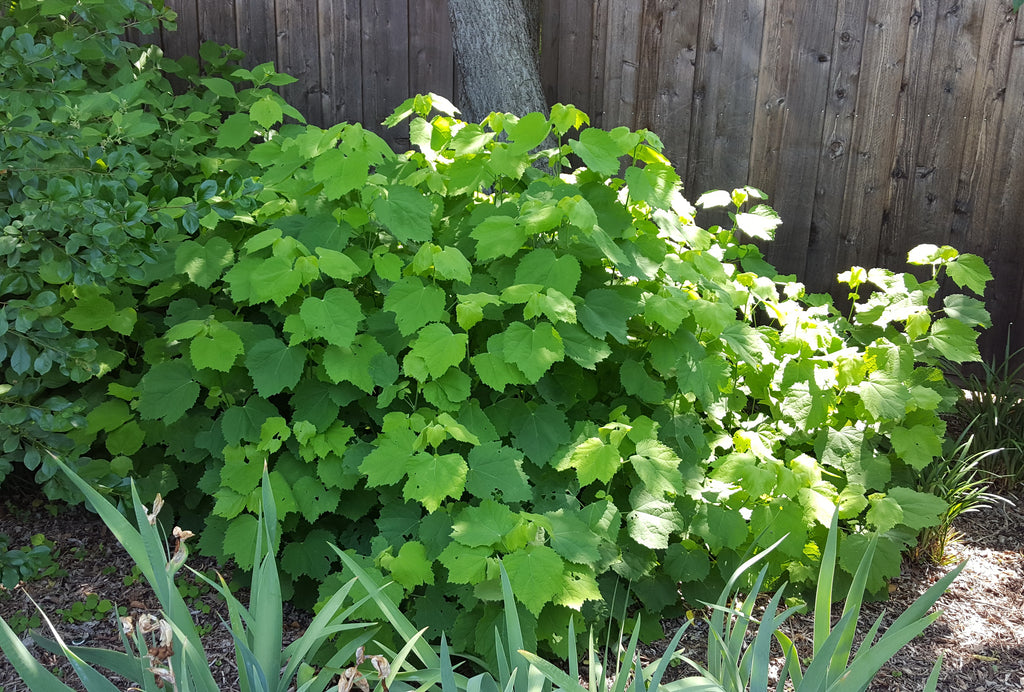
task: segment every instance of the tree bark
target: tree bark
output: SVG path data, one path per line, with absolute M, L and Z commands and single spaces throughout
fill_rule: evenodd
M 521 116 L 529 112 L 547 110 L 539 75 L 539 2 L 535 0 L 447 0 L 454 41 L 457 76 L 461 90 L 461 103 L 456 103 L 467 121 L 478 122 L 493 111 L 508 112 Z

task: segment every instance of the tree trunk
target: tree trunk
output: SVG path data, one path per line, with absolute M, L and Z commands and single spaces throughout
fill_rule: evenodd
M 539 2 L 535 0 L 447 0 L 454 41 L 457 76 L 461 90 L 461 103 L 456 103 L 467 121 L 478 122 L 492 111 L 508 112 L 521 116 L 529 112 L 547 110 L 540 81 L 538 44 L 539 38 Z

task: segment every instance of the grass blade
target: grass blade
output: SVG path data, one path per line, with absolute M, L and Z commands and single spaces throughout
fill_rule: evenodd
M 441 688 L 442 692 L 458 692 L 448 646 L 444 633 L 442 633 L 440 649 L 440 663 L 441 661 L 440 674 Z
M 409 641 L 416 637 L 417 630 L 408 619 L 398 608 L 382 591 L 383 586 L 377 585 L 373 579 L 355 560 L 332 544 L 331 548 L 338 554 L 347 569 L 350 569 L 363 585 L 403 641 Z M 423 640 L 418 640 L 414 649 L 421 662 L 427 668 L 440 669 L 440 659 L 437 653 Z
M 675 634 L 666 648 L 663 656 L 652 664 L 654 668 L 648 688 L 650 692 L 657 692 L 659 686 L 662 678 L 668 667 L 683 635 L 692 623 L 692 621 L 688 620 L 682 626 L 678 628 Z
M 15 633 L 1 617 L 0 620 L 0 649 L 5 653 L 15 670 L 30 690 L 41 692 L 73 692 L 72 688 L 63 683 L 53 675 L 35 659 Z
M 833 513 L 826 542 L 825 549 L 821 558 L 818 581 L 815 596 L 813 624 L 813 637 L 812 641 L 813 655 L 817 656 L 820 648 L 830 633 L 832 596 L 837 553 L 839 507 Z

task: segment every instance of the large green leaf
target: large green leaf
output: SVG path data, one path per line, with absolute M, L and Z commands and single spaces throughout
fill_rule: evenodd
M 248 351 L 245 358 L 245 364 L 259 394 L 265 398 L 294 387 L 299 381 L 304 370 L 307 354 L 306 349 L 300 346 L 287 346 L 278 339 L 271 338 L 256 342 Z
M 569 145 L 575 154 L 579 155 L 587 167 L 603 176 L 612 176 L 618 174 L 620 165 L 619 158 L 624 154 L 609 133 L 596 128 L 587 128 L 580 133 L 579 140 L 569 140 Z
M 668 547 L 672 535 L 682 530 L 685 525 L 683 519 L 676 510 L 674 504 L 657 495 L 642 490 L 632 492 L 634 509 L 626 515 L 626 526 L 630 537 L 642 546 L 653 549 L 663 549 Z
M 458 498 L 464 490 L 468 467 L 464 458 L 460 454 L 451 453 L 442 455 L 419 454 L 412 458 L 407 465 L 409 478 L 404 487 L 404 495 L 406 499 L 419 501 L 430 512 L 436 510 L 445 498 Z
M 504 505 L 486 498 L 476 507 L 467 507 L 455 517 L 452 526 L 452 538 L 462 544 L 471 547 L 486 546 L 500 548 L 505 536 L 519 526 L 521 519 Z
M 515 284 L 537 284 L 555 289 L 565 296 L 572 296 L 581 278 L 581 268 L 578 260 L 571 255 L 557 256 L 553 250 L 546 248 L 539 248 L 529 252 L 520 260 L 515 273 Z
M 332 288 L 325 292 L 322 299 L 312 296 L 304 299 L 300 308 L 300 315 L 307 328 L 314 334 L 325 339 L 329 344 L 343 348 L 351 345 L 363 316 L 361 306 L 349 290 L 339 288 Z
M 511 256 L 518 252 L 525 242 L 528 236 L 527 229 L 518 223 L 515 218 L 503 215 L 495 215 L 487 218 L 480 223 L 471 231 L 470 236 L 477 241 L 475 256 L 478 261 L 492 260 L 499 257 Z
M 410 335 L 429 322 L 446 322 L 448 318 L 445 292 L 437 286 L 427 285 L 418 276 L 404 278 L 389 289 L 383 304 L 384 310 L 395 313 L 395 320 L 402 335 Z
M 722 548 L 738 549 L 745 541 L 749 532 L 747 523 L 738 511 L 725 506 L 713 505 L 701 505 L 697 514 L 694 516 L 689 530 L 694 534 L 704 539 L 710 549 L 716 552 Z
M 502 352 L 504 360 L 519 369 L 526 377 L 528 383 L 535 383 L 554 363 L 564 359 L 565 349 L 560 336 L 550 323 L 542 322 L 532 329 L 524 323 L 514 321 L 502 334 Z
M 627 321 L 638 309 L 636 303 L 620 292 L 612 289 L 599 288 L 590 291 L 585 295 L 583 304 L 576 310 L 580 323 L 586 331 L 595 337 L 602 338 L 606 335 L 610 335 L 617 341 L 623 344 L 627 343 Z
M 958 320 L 951 318 L 942 318 L 933 323 L 929 334 L 926 338 L 927 342 L 946 359 L 955 363 L 981 361 L 977 343 L 977 333 L 970 327 Z
M 407 374 L 421 381 L 439 378 L 452 367 L 456 367 L 465 359 L 468 340 L 467 334 L 454 334 L 445 324 L 428 324 L 420 330 L 404 360 L 403 367 Z
M 599 563 L 602 557 L 599 547 L 602 541 L 602 537 L 594 532 L 584 521 L 563 509 L 545 513 L 546 518 L 550 525 L 550 545 L 559 555 L 569 562 L 584 565 L 590 565 Z
M 431 220 L 432 206 L 431 201 L 415 188 L 404 185 L 392 185 L 384 188 L 384 194 L 373 202 L 373 210 L 377 217 L 387 230 L 401 242 L 424 242 L 430 240 L 433 234 L 433 228 Z
M 512 430 L 516 446 L 524 452 L 531 462 L 539 466 L 547 465 L 560 445 L 568 441 L 570 430 L 566 422 L 565 415 L 555 407 L 548 404 L 542 404 L 518 420 L 512 422 Z
M 192 362 L 196 369 L 208 368 L 228 373 L 238 356 L 244 352 L 244 347 L 241 339 L 237 334 L 218 322 L 211 322 L 208 326 L 205 333 L 195 336 L 190 343 L 190 354 Z
M 139 393 L 138 410 L 143 419 L 160 419 L 167 423 L 172 423 L 182 417 L 197 401 L 200 391 L 199 384 L 193 380 L 193 371 L 183 359 L 177 359 L 152 366 L 139 383 Z
M 575 446 L 570 455 L 556 467 L 560 470 L 571 468 L 575 470 L 581 486 L 585 486 L 597 481 L 606 485 L 620 468 L 622 460 L 616 447 L 605 443 L 597 437 L 591 437 Z
M 224 270 L 231 265 L 234 259 L 234 252 L 228 241 L 220 237 L 216 236 L 211 238 L 204 244 L 189 240 L 182 243 L 176 250 L 175 271 L 186 273 L 195 284 L 204 287 L 209 287 L 220 278 Z
M 542 545 L 530 545 L 525 548 L 505 556 L 503 562 L 515 595 L 535 616 L 562 590 L 564 578 L 563 574 L 564 562 L 552 548 Z
M 469 467 L 466 483 L 466 490 L 475 496 L 484 499 L 499 495 L 502 500 L 507 503 L 528 501 L 532 496 L 531 488 L 522 467 L 523 457 L 521 453 L 510 448 L 501 446 L 497 441 L 474 447 L 469 453 L 467 458 Z

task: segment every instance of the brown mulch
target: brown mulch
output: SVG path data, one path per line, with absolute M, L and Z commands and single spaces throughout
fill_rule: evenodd
M 920 690 L 938 655 L 945 657 L 938 689 L 944 692 L 1003 690 L 1024 690 L 1024 509 L 1018 501 L 1015 506 L 999 506 L 960 517 L 955 526 L 960 535 L 946 553 L 950 564 L 968 559 L 968 566 L 939 603 L 944 616 L 896 656 L 875 679 L 869 690 L 890 692 Z M 57 545 L 57 561 L 67 574 L 29 582 L 23 587 L 45 609 L 68 642 L 121 650 L 114 622 L 109 618 L 97 622 L 67 623 L 55 614 L 94 593 L 129 608 L 135 616 L 147 611 L 158 615 L 158 604 L 141 579 L 126 585 L 133 563 L 96 516 L 79 507 L 56 507 L 34 497 L 8 497 L 0 507 L 0 532 L 11 536 L 13 546 L 26 545 L 33 534 L 42 533 Z M 224 690 L 238 689 L 231 635 L 220 623 L 228 616 L 216 594 L 207 592 L 194 599 L 196 623 L 209 631 L 203 639 L 215 676 Z M 887 624 L 951 567 L 907 562 L 900 577 L 892 582 L 889 601 L 865 604 L 861 619 L 863 630 L 885 609 Z M 9 621 L 18 614 L 30 615 L 35 611 L 22 592 L 0 592 L 0 616 Z M 813 621 L 808 614 L 793 617 L 783 628 L 798 644 L 809 648 Z M 707 629 L 699 623 L 690 629 L 683 641 L 688 656 L 702 662 Z M 33 645 L 32 652 L 51 670 L 61 671 L 66 683 L 79 690 L 78 682 L 63 660 Z M 27 689 L 6 659 L 0 655 L 0 692 L 22 692 Z M 286 635 L 292 638 L 300 635 L 310 616 L 290 609 L 286 611 Z M 189 564 L 199 570 L 212 568 L 212 563 L 190 557 Z M 659 655 L 657 645 L 644 649 L 645 658 Z M 688 669 L 681 667 L 670 670 L 676 676 L 688 675 Z M 127 681 L 114 682 L 121 689 L 128 689 Z M 667 633 L 678 623 L 665 622 Z

